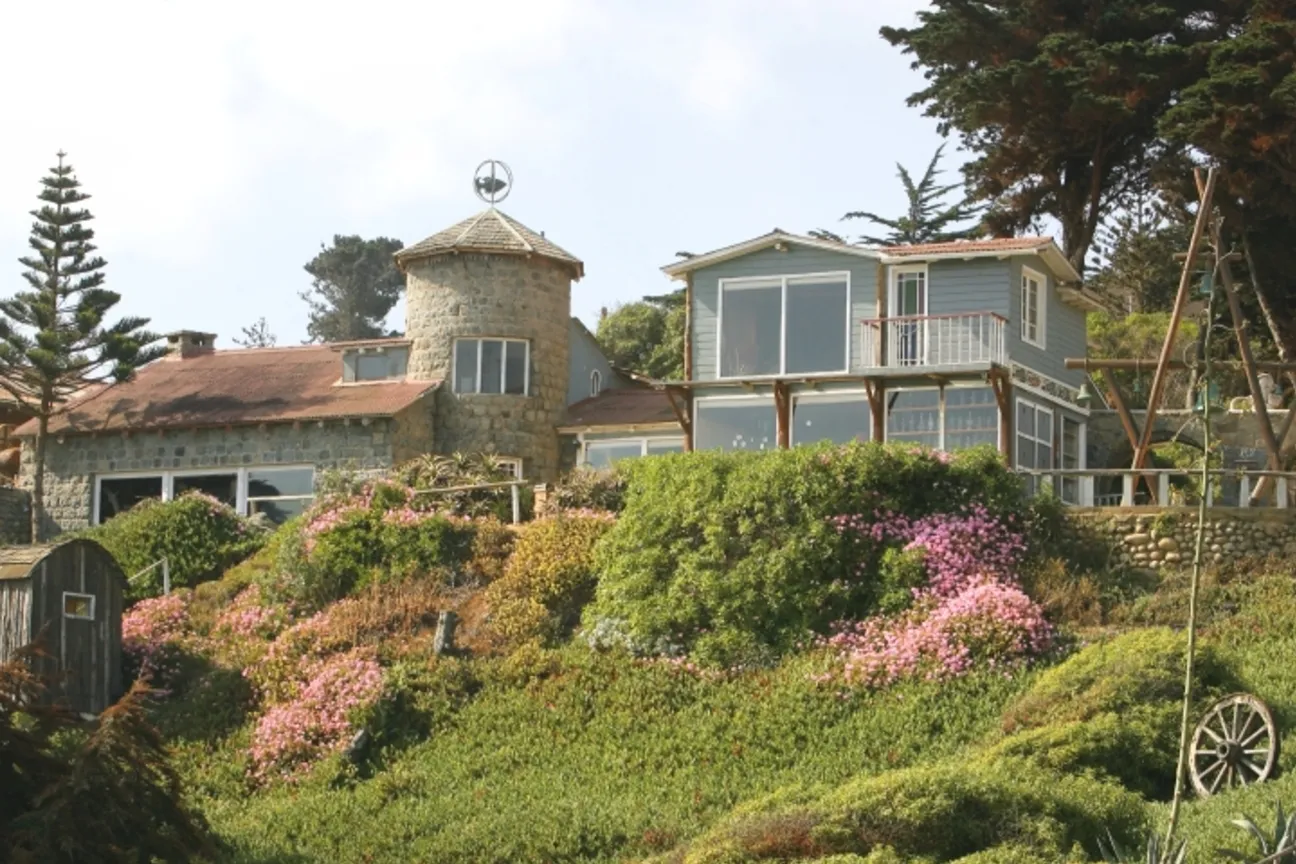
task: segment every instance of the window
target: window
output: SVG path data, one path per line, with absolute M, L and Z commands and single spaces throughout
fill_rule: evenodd
M 101 524 L 146 499 L 173 500 L 189 491 L 211 496 L 248 515 L 262 512 L 276 525 L 305 511 L 313 500 L 314 468 L 310 466 L 266 466 L 225 473 L 197 470 L 159 473 L 150 475 L 102 475 L 96 478 L 94 524 Z
M 453 381 L 455 392 L 467 394 L 499 394 L 524 395 L 529 392 L 529 341 L 513 339 L 458 339 L 455 345 Z
M 629 438 L 587 442 L 584 448 L 582 465 L 593 468 L 605 468 L 617 461 L 624 459 L 683 452 L 683 438 Z
M 695 445 L 698 450 L 718 449 L 727 450 L 768 450 L 777 447 L 775 407 L 772 398 L 742 398 L 698 401 L 696 405 L 695 432 Z
M 158 475 L 150 476 L 104 477 L 99 479 L 97 494 L 98 516 L 95 523 L 101 523 L 128 510 L 143 500 L 163 498 L 163 477 Z
M 992 389 L 988 387 L 972 388 L 946 388 L 945 393 L 944 438 L 943 449 L 950 451 L 965 449 L 987 444 L 997 446 L 999 442 L 999 420 L 998 405 Z
M 842 372 L 848 369 L 849 295 L 849 276 L 845 273 L 834 274 L 720 281 L 718 365 L 720 378 L 749 377 L 772 375 Z
M 246 493 L 249 514 L 263 513 L 269 521 L 275 524 L 281 524 L 304 512 L 313 501 L 314 489 L 314 469 L 310 467 L 248 469 Z
M 65 618 L 94 621 L 95 617 L 95 599 L 94 595 L 69 592 L 63 592 L 63 613 Z
M 514 479 L 523 479 L 523 462 L 521 458 L 513 457 L 497 457 L 495 460 L 499 469 L 508 474 Z
M 602 375 L 600 370 L 596 369 L 590 373 L 590 397 L 598 396 L 602 389 Z
M 866 397 L 860 394 L 818 396 L 799 396 L 795 398 L 792 408 L 791 442 L 792 446 L 828 441 L 841 445 L 854 440 L 868 441 L 871 436 L 871 411 Z
M 941 449 L 940 394 L 939 389 L 893 391 L 887 398 L 887 414 L 886 435 L 888 441 L 909 441 L 935 449 Z
M 1060 465 L 1061 469 L 1077 469 L 1081 467 L 1082 429 L 1080 422 L 1064 415 L 1061 419 Z M 1073 476 L 1064 476 L 1060 483 L 1060 497 L 1066 504 L 1080 504 L 1080 478 Z
M 903 319 L 924 318 L 927 314 L 927 273 L 926 264 L 913 267 L 898 268 L 894 270 L 894 285 L 889 305 L 891 316 Z M 893 348 L 897 365 L 912 365 L 924 362 L 927 341 L 926 320 L 903 320 L 894 323 L 892 332 L 897 343 Z
M 1045 345 L 1045 312 L 1046 297 L 1044 276 L 1027 268 L 1022 268 L 1021 287 L 1021 337 L 1023 341 L 1042 349 Z
M 1053 468 L 1053 411 L 1024 400 L 1017 400 L 1016 466 L 1023 469 L 1046 470 Z M 1041 491 L 1044 478 L 1032 475 L 1027 481 L 1027 488 L 1030 494 L 1037 494 Z
M 353 352 L 349 354 L 346 366 L 353 367 L 348 369 L 353 375 L 345 380 L 366 381 L 401 379 L 406 376 L 409 349 L 402 347 Z

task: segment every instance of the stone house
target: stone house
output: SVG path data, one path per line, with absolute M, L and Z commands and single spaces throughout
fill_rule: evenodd
M 170 499 L 190 489 L 209 493 L 248 514 L 261 513 L 278 522 L 302 511 L 311 501 L 322 471 L 336 467 L 376 472 L 425 453 L 492 452 L 520 477 L 548 482 L 576 461 L 575 440 L 564 432 L 568 406 L 616 389 L 645 387 L 612 367 L 589 332 L 570 313 L 570 285 L 585 274 L 580 259 L 493 207 L 396 253 L 396 263 L 406 276 L 406 326 L 403 338 L 274 348 L 217 350 L 213 334 L 186 330 L 168 335 L 168 356 L 139 370 L 133 380 L 84 394 L 51 422 L 46 465 L 46 504 L 49 534 L 96 524 L 146 498 Z M 29 487 L 33 478 L 32 448 L 24 445 L 20 481 Z M 29 421 L 15 432 L 28 446 L 36 426 Z

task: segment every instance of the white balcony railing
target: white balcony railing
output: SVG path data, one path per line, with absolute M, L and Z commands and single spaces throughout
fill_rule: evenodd
M 863 320 L 862 353 L 864 365 L 870 367 L 949 367 L 993 364 L 1006 365 L 1005 328 L 1008 320 L 993 312 L 972 312 L 946 315 L 897 317 Z
M 1064 503 L 1092 507 L 1130 507 L 1148 505 L 1171 506 L 1192 506 L 1201 501 L 1202 489 L 1200 469 L 1167 469 L 1147 468 L 1136 471 L 1121 469 L 1017 469 L 1034 493 L 1049 485 Z M 1253 469 L 1211 469 L 1205 491 L 1207 507 L 1259 507 L 1287 509 L 1293 505 L 1293 495 L 1296 491 L 1296 473 Z M 1267 478 L 1267 492 L 1253 502 L 1252 495 Z

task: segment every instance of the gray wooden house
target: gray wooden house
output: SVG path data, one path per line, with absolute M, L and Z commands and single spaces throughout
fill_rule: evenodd
M 52 545 L 0 548 L 0 663 L 11 659 L 17 651 L 40 638 L 43 655 L 34 661 L 32 671 L 52 682 L 57 698 L 76 712 L 98 714 L 122 694 L 122 618 L 125 577 L 110 553 L 96 542 L 83 538 Z

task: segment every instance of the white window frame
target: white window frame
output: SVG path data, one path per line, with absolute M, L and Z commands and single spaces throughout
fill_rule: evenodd
M 1066 470 L 1063 464 L 1063 450 L 1065 443 L 1065 424 L 1072 423 L 1078 427 L 1076 439 L 1078 450 L 1076 456 L 1076 469 L 1081 470 L 1087 467 L 1086 447 L 1087 423 L 1084 419 L 1076 419 L 1064 413 L 1059 416 L 1059 426 L 1057 462 L 1059 469 Z M 1085 482 L 1088 478 L 1080 476 L 1059 478 L 1059 496 L 1064 503 L 1075 505 L 1081 505 L 1086 497 Z M 1074 491 L 1076 500 L 1068 500 L 1068 481 L 1072 481 L 1070 488 Z
M 80 592 L 63 591 L 62 596 L 62 617 L 72 620 L 81 620 L 92 621 L 96 620 L 95 614 L 96 610 L 96 595 Z M 67 610 L 67 602 L 70 597 L 81 599 L 87 599 L 89 602 L 89 615 L 87 616 L 70 614 Z
M 458 395 L 530 397 L 530 340 L 516 337 L 484 336 L 456 337 L 452 346 L 452 392 Z M 501 358 L 500 393 L 485 393 L 481 392 L 482 372 L 482 344 L 486 341 L 506 343 Z M 524 388 L 521 394 L 504 392 L 507 378 L 507 343 L 519 343 L 524 345 Z M 458 390 L 459 377 L 458 372 L 458 347 L 461 342 L 477 342 L 476 361 L 476 369 L 474 375 L 476 390 L 466 392 Z
M 718 280 L 715 364 L 716 380 L 741 380 L 772 379 L 791 374 L 798 376 L 820 374 L 836 374 L 849 372 L 852 342 L 851 313 L 853 296 L 850 271 L 830 271 L 814 273 L 796 273 L 755 277 L 723 278 Z M 786 320 L 789 280 L 797 281 L 815 279 L 845 281 L 846 297 L 843 323 L 845 338 L 844 364 L 840 369 L 790 373 L 786 372 L 787 339 Z M 778 281 L 781 290 L 780 321 L 779 372 L 752 376 L 736 375 L 726 376 L 721 373 L 724 303 L 725 290 L 727 286 L 740 286 L 744 283 L 770 283 Z
M 1052 465 L 1043 467 L 1036 465 L 1026 470 L 1047 472 L 1056 468 L 1058 459 L 1058 447 L 1053 440 L 1046 440 L 1038 436 L 1038 413 L 1047 413 L 1050 417 L 1050 433 L 1059 431 L 1057 424 L 1057 412 L 1054 408 L 1026 399 L 1018 398 L 1014 414 L 1013 464 L 1016 469 L 1024 469 L 1020 461 L 1021 443 L 1023 437 L 1032 443 L 1037 457 L 1039 444 L 1046 444 L 1050 449 Z M 1036 434 L 1029 435 L 1023 434 L 1017 421 L 1017 414 L 1023 405 L 1032 408 L 1036 413 Z M 1048 475 L 1036 475 L 1031 476 L 1030 487 L 1033 494 L 1038 494 L 1044 482 L 1052 483 Z M 1056 481 L 1056 474 L 1051 478 Z M 1032 461 L 1038 462 L 1037 458 Z
M 1028 267 L 1023 266 L 1021 272 L 1021 287 L 1020 291 L 1021 317 L 1020 337 L 1023 342 L 1043 350 L 1046 346 L 1046 329 L 1048 284 L 1044 275 Z M 1030 322 L 1028 318 L 1028 302 L 1029 286 L 1033 281 L 1037 291 L 1035 309 L 1036 313 L 1035 334 L 1033 338 L 1029 335 Z
M 588 452 L 591 447 L 597 447 L 601 445 L 623 446 L 630 444 L 638 444 L 640 448 L 640 458 L 649 455 L 649 444 L 677 444 L 682 448 L 684 444 L 684 438 L 680 436 L 657 437 L 651 436 L 629 436 L 627 437 L 582 441 L 579 453 L 579 464 L 583 466 L 588 464 Z
M 524 479 L 523 474 L 523 461 L 521 457 L 497 456 L 494 461 L 499 469 L 509 472 L 516 480 Z
M 868 399 L 867 390 L 847 390 L 824 392 L 796 393 L 792 395 L 792 403 L 789 410 L 789 447 L 797 447 L 796 434 L 797 425 L 795 421 L 797 404 L 802 402 L 831 404 L 862 401 L 869 406 L 869 427 L 865 431 L 864 441 L 871 441 L 873 424 L 872 413 L 872 406 Z
M 749 395 L 733 396 L 718 396 L 697 398 L 693 399 L 693 437 L 695 449 L 698 436 L 697 431 L 698 427 L 697 420 L 701 413 L 699 409 L 707 404 L 728 403 L 757 402 L 763 401 L 769 403 L 775 415 L 777 428 L 777 407 L 772 393 L 766 394 L 754 393 Z M 778 450 L 777 435 L 774 444 L 769 450 Z M 750 451 L 753 452 L 768 452 L 762 450 Z
M 950 384 L 944 387 L 901 387 L 886 391 L 883 401 L 883 441 L 889 441 L 889 418 L 891 410 L 888 395 L 894 392 L 939 391 L 937 410 L 938 414 L 938 451 L 947 452 L 946 447 L 946 391 L 962 389 L 984 389 L 990 386 L 986 384 L 970 384 L 964 385 Z M 997 442 L 1001 440 L 1003 419 L 1001 411 L 996 409 L 995 437 Z
M 921 287 L 923 315 L 927 317 L 931 315 L 929 304 L 930 297 L 929 290 L 930 282 L 929 267 L 927 263 L 918 264 L 890 265 L 890 272 L 888 298 L 888 315 L 893 318 L 899 317 L 899 287 L 900 277 L 904 275 L 915 274 L 922 276 Z
M 297 500 L 316 497 L 315 495 L 257 496 L 250 499 L 248 495 L 248 476 L 250 472 L 286 469 L 311 470 L 313 481 L 318 470 L 314 464 L 286 464 L 268 463 L 231 469 L 224 466 L 205 468 L 168 469 L 164 470 L 97 473 L 94 478 L 92 509 L 92 525 L 100 525 L 101 489 L 103 480 L 161 478 L 162 502 L 175 500 L 174 483 L 175 478 L 193 476 L 232 475 L 236 476 L 236 512 L 245 516 L 250 514 L 250 501 Z
M 590 398 L 597 396 L 602 392 L 602 372 L 598 369 L 593 369 L 590 374 Z

